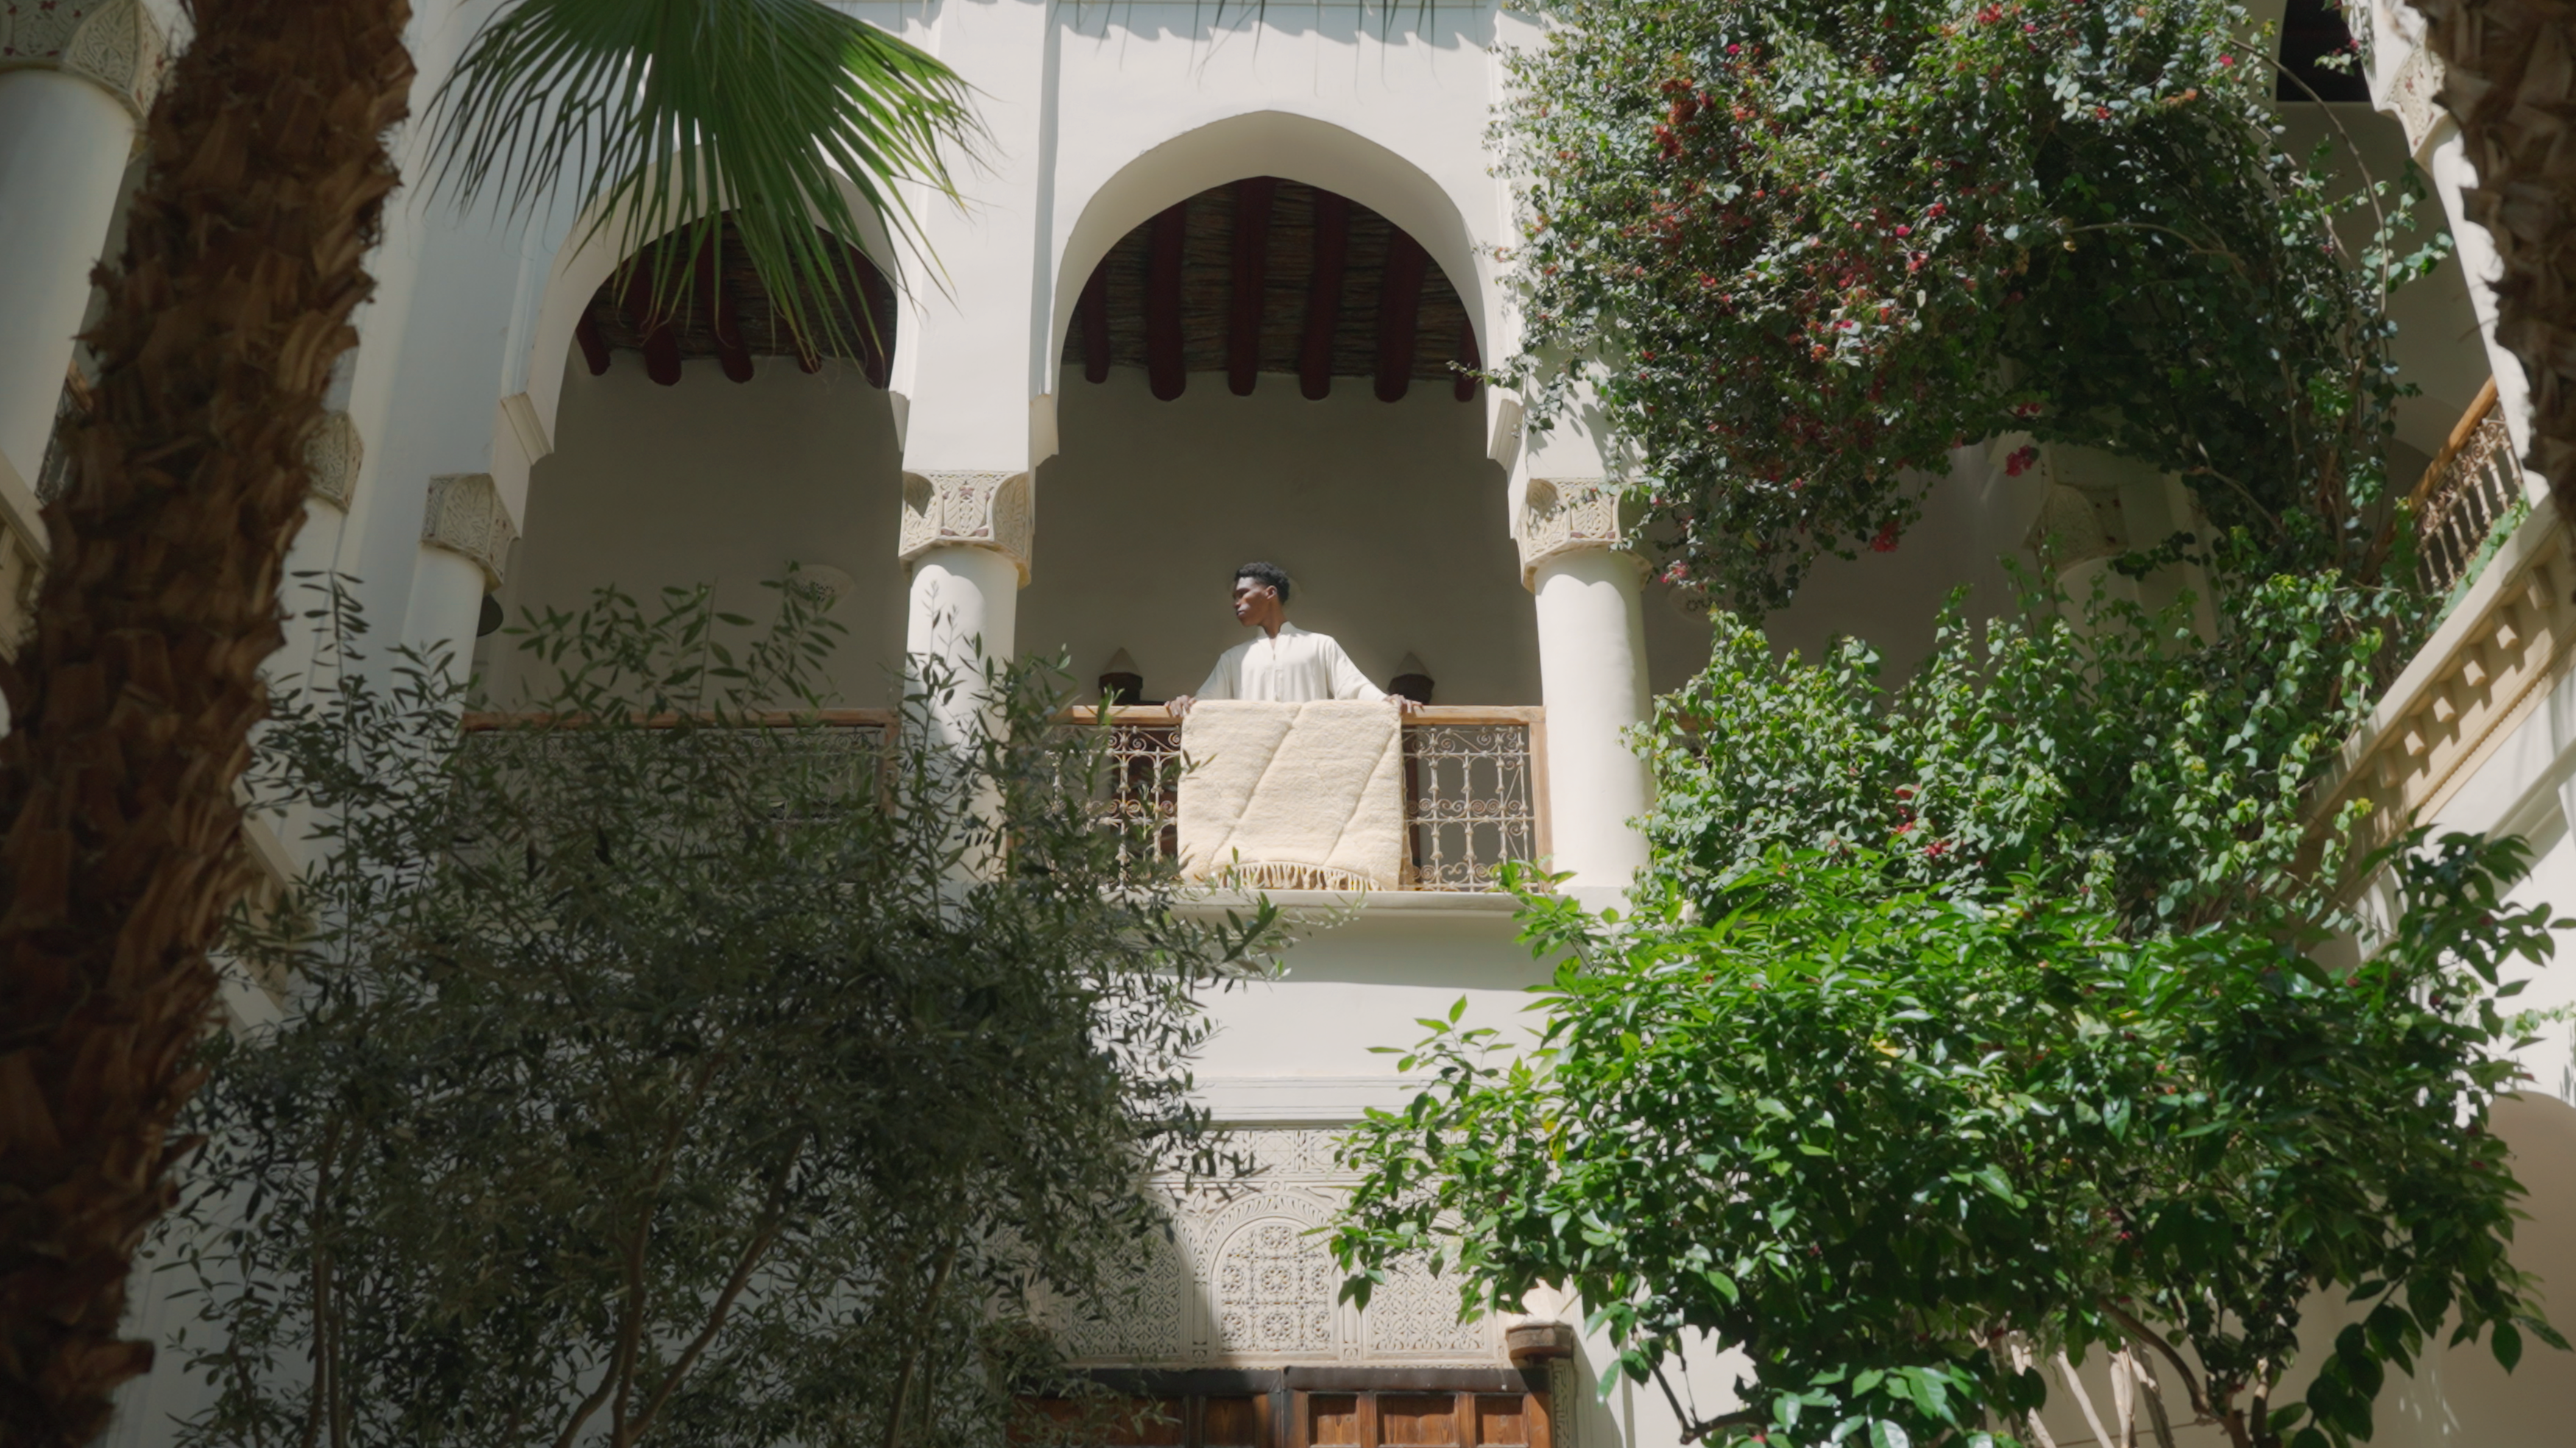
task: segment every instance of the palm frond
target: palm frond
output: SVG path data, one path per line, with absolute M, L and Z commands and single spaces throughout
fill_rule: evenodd
M 955 200 L 947 153 L 971 154 L 982 136 L 964 81 L 932 55 L 817 0 L 513 0 L 486 22 L 432 102 L 432 188 L 466 206 L 489 202 L 508 215 L 529 216 L 569 189 L 589 224 L 574 246 L 608 233 L 623 258 L 674 232 L 687 257 L 719 244 L 721 218 L 729 212 L 748 257 L 792 329 L 810 350 L 847 351 L 868 321 L 853 279 L 817 226 L 854 244 L 864 235 L 835 173 L 882 219 L 887 233 L 927 261 L 927 241 L 896 183 L 911 180 Z M 696 266 L 653 266 L 654 310 L 666 312 L 685 301 Z

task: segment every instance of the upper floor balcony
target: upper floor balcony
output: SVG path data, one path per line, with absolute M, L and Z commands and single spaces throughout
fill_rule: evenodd
M 1481 892 L 1496 889 L 1498 866 L 1542 861 L 1551 855 L 1547 805 L 1545 711 L 1535 707 L 1430 707 L 1400 718 L 1400 760 L 1390 792 L 1400 824 L 1373 873 L 1407 891 Z M 1233 855 L 1220 859 L 1199 842 L 1214 837 L 1185 815 L 1183 723 L 1164 707 L 1079 707 L 1070 716 L 1077 726 L 1107 725 L 1112 784 L 1103 817 L 1166 856 L 1181 859 L 1186 874 L 1216 883 L 1236 879 L 1258 882 L 1264 861 Z M 1257 815 L 1264 797 L 1255 795 L 1242 838 L 1278 838 Z M 1265 791 L 1272 798 L 1309 792 L 1304 781 L 1289 781 L 1286 791 Z
M 1210 886 L 1477 893 L 1498 890 L 1500 866 L 1549 858 L 1545 710 L 1534 707 L 1429 707 L 1398 717 L 1384 706 L 1397 728 L 1395 767 L 1378 782 L 1383 799 L 1367 801 L 1365 787 L 1323 803 L 1322 830 L 1352 841 L 1340 849 L 1295 839 L 1301 822 L 1311 837 L 1318 791 L 1311 778 L 1289 777 L 1248 799 L 1202 806 L 1227 809 L 1224 851 L 1211 850 L 1184 787 L 1193 762 L 1185 751 L 1183 723 L 1164 707 L 1082 707 L 1066 712 L 1064 729 L 1105 731 L 1098 819 L 1129 848 L 1178 860 L 1185 878 Z M 763 716 L 758 726 L 807 729 L 810 745 L 853 779 L 880 778 L 896 764 L 904 733 L 895 710 L 842 709 Z M 462 720 L 469 736 L 543 722 L 538 716 L 476 711 Z M 1367 814 L 1374 805 L 1385 817 L 1372 840 Z
M 2370 804 L 2354 846 L 2364 852 L 2389 842 L 2410 824 L 2442 815 L 2500 751 L 2546 745 L 2516 740 L 2565 672 L 2569 646 L 2576 643 L 2576 564 L 2565 520 L 2521 469 L 2492 382 L 2462 418 L 2410 497 L 2419 586 L 2439 602 L 2436 624 L 2418 649 L 2383 657 L 2379 701 L 2315 791 L 2315 819 L 2325 821 L 2356 799 Z

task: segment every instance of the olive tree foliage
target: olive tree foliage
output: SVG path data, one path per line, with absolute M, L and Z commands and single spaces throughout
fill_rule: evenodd
M 2384 949 L 2353 969 L 2330 968 L 2266 931 L 2224 927 L 2125 939 L 2117 915 L 2062 892 L 1891 887 L 1883 860 L 1774 851 L 1711 883 L 1694 909 L 1672 887 L 1649 893 L 1626 917 L 1523 888 L 1524 928 L 1535 948 L 1560 957 L 1535 1047 L 1442 1019 L 1402 1063 L 1430 1080 L 1405 1110 L 1373 1113 L 1344 1149 L 1365 1174 L 1332 1238 L 1358 1299 L 1407 1253 L 1426 1252 L 1459 1282 L 1464 1311 L 1511 1311 L 1539 1285 L 1574 1290 L 1619 1354 L 1607 1380 L 1663 1386 L 1690 1439 L 1787 1445 L 2029 1442 L 2057 1355 L 2128 1352 L 2186 1409 L 2148 1414 L 2165 1448 L 2183 1417 L 2219 1427 L 2234 1448 L 2336 1448 L 2371 1434 L 2374 1397 L 2433 1346 L 2483 1337 L 2508 1369 L 2531 1337 L 2563 1347 L 2507 1253 L 2521 1189 L 2487 1118 L 2514 1078 L 2503 968 L 2548 957 L 2550 920 L 2500 900 L 2524 864 L 2520 845 L 2455 836 L 2394 858 L 2405 909 Z M 1745 1354 L 1740 1410 L 1698 1410 L 1668 1386 L 1680 1358 L 1723 1347 Z
M 1527 202 L 1522 241 L 1508 255 L 1525 320 L 1522 354 L 1503 368 L 1545 423 L 1585 378 L 1652 478 L 1639 486 L 1670 580 L 1719 604 L 1757 611 L 1784 604 L 1818 556 L 1894 547 L 1953 448 L 2014 432 L 2139 459 L 2188 481 L 2237 569 L 2335 568 L 2362 584 L 2376 580 L 2393 542 L 2382 450 L 2401 389 L 2389 362 L 2385 294 L 2439 258 L 2431 246 L 2399 255 L 2417 182 L 2385 177 L 2338 195 L 2327 150 L 2302 161 L 2281 150 L 2268 38 L 2229 0 L 1544 0 L 1545 39 L 1509 59 L 1516 85 L 1495 134 Z M 2336 221 L 2355 210 L 2368 242 L 2347 247 Z
M 282 703 L 253 773 L 261 802 L 311 820 L 320 860 L 275 909 L 242 919 L 233 948 L 240 968 L 283 994 L 282 1015 L 212 1049 L 190 1128 L 205 1135 L 191 1232 L 173 1239 L 199 1284 L 187 1361 L 217 1392 L 186 1438 L 205 1445 L 959 1444 L 997 1441 L 1013 1396 L 1055 1361 L 1030 1303 L 1102 1304 L 1164 1227 L 1143 1180 L 1158 1165 L 1225 1171 L 1222 1145 L 1187 1099 L 1188 1061 L 1209 1035 L 1200 997 L 1259 967 L 1270 915 L 1213 922 L 1174 913 L 1172 878 L 1122 861 L 1094 806 L 1107 764 L 1098 738 L 1049 724 L 1059 681 L 1038 670 L 913 680 L 904 707 L 913 717 L 966 687 L 987 701 L 985 721 L 947 748 L 825 719 L 809 680 L 837 630 L 791 588 L 765 630 L 682 591 L 649 606 L 605 590 L 582 612 L 536 620 L 519 644 L 552 680 L 501 726 L 460 734 L 442 660 L 339 673 L 339 683 Z

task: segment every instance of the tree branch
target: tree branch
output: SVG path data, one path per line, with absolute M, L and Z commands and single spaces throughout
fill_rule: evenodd
M 680 1382 L 687 1376 L 729 1317 L 730 1310 L 752 1276 L 783 1233 L 783 1211 L 786 1183 L 803 1151 L 802 1145 L 783 1163 L 772 1183 L 762 1228 L 754 1234 L 716 1300 L 707 1322 L 665 1375 L 634 1424 L 634 1437 L 642 1438 Z
M 1680 1442 L 1689 1445 L 1728 1427 L 1765 1425 L 1769 1420 L 1768 1412 L 1759 1408 L 1747 1408 L 1703 1420 L 1683 1407 L 1658 1363 L 1652 1371 L 1657 1386 L 1663 1393 L 1681 1429 Z
M 2113 1439 L 2106 1430 L 2090 1397 L 2089 1390 L 2082 1382 L 2067 1353 L 2061 1347 L 2054 1355 L 2054 1365 L 2073 1396 L 2086 1423 L 2092 1432 L 2096 1443 L 2103 1448 L 2113 1448 Z
M 630 1442 L 624 1410 L 634 1359 L 640 1343 L 644 1310 L 643 1268 L 651 1232 L 652 1200 L 671 1170 L 683 1122 L 675 1115 L 666 1131 L 663 1145 L 643 1193 L 644 1205 L 626 1255 L 626 1300 L 609 1366 L 598 1387 L 577 1406 L 574 1415 L 555 1440 L 554 1448 L 570 1448 L 583 1425 L 613 1394 L 617 1400 L 610 1426 L 610 1442 L 618 1448 Z
M 2114 1303 L 2102 1303 L 2102 1310 L 2135 1340 L 2154 1349 L 2170 1363 L 2182 1380 L 2188 1400 L 2197 1414 L 2214 1421 L 2220 1417 L 2204 1394 L 2197 1378 L 2169 1342 L 2137 1318 Z
M 898 1448 L 903 1417 L 913 1378 L 936 1304 L 953 1265 L 958 1248 L 958 1242 L 953 1238 L 947 1243 L 923 1299 L 923 1332 L 916 1334 L 905 1355 L 888 1412 L 882 1448 Z

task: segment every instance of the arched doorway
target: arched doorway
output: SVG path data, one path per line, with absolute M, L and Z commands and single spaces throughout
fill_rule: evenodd
M 1487 455 L 1476 326 L 1458 287 L 1416 238 L 1375 210 L 1315 184 L 1256 175 L 1197 192 L 1130 227 L 1082 280 L 1060 346 L 1059 453 L 1041 472 L 1040 562 L 1020 608 L 1022 652 L 1063 651 L 1084 681 L 1122 649 L 1143 676 L 1148 699 L 1190 692 L 1240 632 L 1223 606 L 1232 567 L 1257 558 L 1282 564 L 1296 581 L 1291 614 L 1302 626 L 1333 634 L 1381 687 L 1401 672 L 1427 675 L 1441 703 L 1522 704 L 1537 700 L 1535 635 L 1503 504 L 1504 473 Z
M 525 534 L 497 601 L 514 624 L 525 611 L 578 610 L 604 585 L 651 603 L 664 588 L 713 587 L 719 608 L 764 619 L 774 607 L 762 586 L 794 565 L 835 594 L 831 616 L 849 630 L 823 672 L 839 703 L 884 706 L 902 652 L 903 588 L 893 557 L 901 450 L 887 382 L 899 336 L 894 282 L 857 246 L 832 238 L 839 287 L 805 286 L 815 307 L 847 301 L 837 328 L 809 338 L 794 334 L 725 223 L 714 246 L 690 249 L 677 231 L 606 271 L 569 320 L 551 454 L 532 469 Z M 478 667 L 504 708 L 532 676 L 507 637 L 491 636 L 478 649 Z

